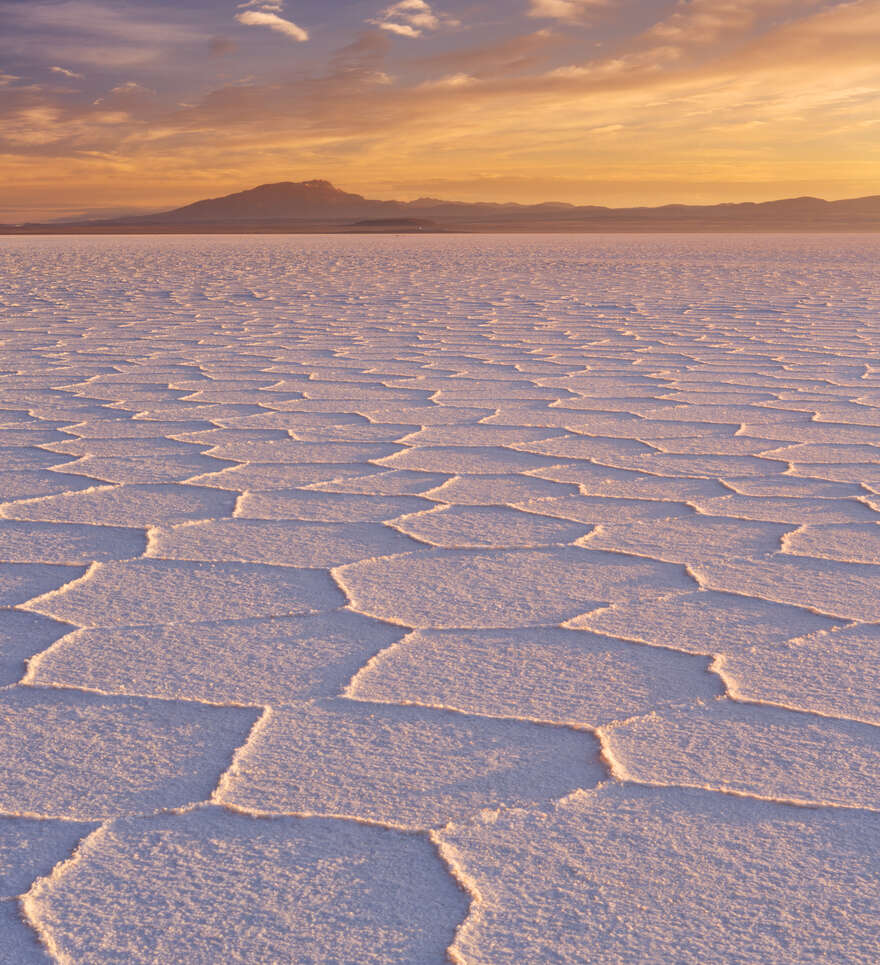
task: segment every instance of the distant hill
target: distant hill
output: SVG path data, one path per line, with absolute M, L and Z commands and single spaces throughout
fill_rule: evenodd
M 200 201 L 155 217 L 158 221 L 180 223 L 215 223 L 229 221 L 261 221 L 332 219 L 349 220 L 396 215 L 404 206 L 394 202 L 369 201 L 361 196 L 337 189 L 329 181 L 314 180 L 299 183 L 287 182 L 265 185 L 219 198 Z
M 202 200 L 170 211 L 151 215 L 57 224 L 0 225 L 0 233 L 119 233 L 368 232 L 521 231 L 580 232 L 880 231 L 880 196 L 830 202 L 818 198 L 806 197 L 759 203 L 742 203 L 701 206 L 677 204 L 658 207 L 614 208 L 553 203 L 529 205 L 515 204 L 452 202 L 429 198 L 408 202 L 372 200 L 337 188 L 325 180 L 268 184 L 218 198 Z

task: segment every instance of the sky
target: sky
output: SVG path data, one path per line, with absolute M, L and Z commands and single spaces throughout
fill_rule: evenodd
M 835 198 L 880 194 L 880 0 L 403 0 L 384 5 L 373 0 L 0 0 L 0 222 L 160 210 L 270 182 L 319 178 L 373 198 L 417 198 L 628 205 L 759 200 L 806 195 Z

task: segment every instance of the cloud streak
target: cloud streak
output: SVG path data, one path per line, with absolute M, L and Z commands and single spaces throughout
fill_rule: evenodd
M 611 0 L 531 0 L 527 15 L 537 18 L 551 19 L 569 22 L 577 21 L 590 11 L 608 7 Z
M 291 21 L 279 15 L 283 8 L 283 4 L 276 2 L 257 2 L 251 1 L 241 6 L 249 9 L 243 9 L 235 15 L 235 19 L 241 24 L 247 26 L 260 26 L 265 27 L 288 38 L 301 43 L 307 42 L 310 38 L 308 31 Z
M 50 71 L 70 79 L 83 79 L 83 75 L 66 68 L 58 66 L 50 66 Z
M 442 27 L 455 27 L 460 25 L 459 21 L 445 14 L 436 12 L 425 0 L 400 0 L 386 8 L 368 22 L 390 33 L 409 38 L 418 38 L 428 31 L 434 31 Z
M 204 43 L 204 33 L 186 22 L 178 11 L 167 8 L 151 16 L 144 15 L 143 4 L 138 7 L 123 3 L 110 4 L 93 0 L 64 0 L 52 3 L 37 0 L 33 2 L 0 5 L 5 22 L 0 26 L 0 55 L 24 58 L 43 65 L 40 69 L 51 69 L 50 65 L 90 64 L 103 70 L 157 62 L 173 50 Z

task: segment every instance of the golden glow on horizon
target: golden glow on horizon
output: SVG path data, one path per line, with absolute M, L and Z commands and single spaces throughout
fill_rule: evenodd
M 571 43 L 572 20 L 585 13 L 611 18 L 622 4 L 523 2 L 521 32 L 476 45 L 465 21 L 435 10 L 436 26 L 423 19 L 419 36 L 399 36 L 378 24 L 315 66 L 306 82 L 278 71 L 201 91 L 183 105 L 138 81 L 122 81 L 98 97 L 80 97 L 82 63 L 57 68 L 53 81 L 42 85 L 0 70 L 0 174 L 0 220 L 40 219 L 101 210 L 164 208 L 273 181 L 325 177 L 343 188 L 375 197 L 412 198 L 423 194 L 461 200 L 566 201 L 616 205 L 758 200 L 805 194 L 836 198 L 880 193 L 880 0 L 696 0 L 654 4 L 658 13 L 646 28 L 596 48 L 585 26 L 579 46 Z M 310 44 L 263 31 L 258 38 L 301 52 Z M 414 62 L 414 50 L 431 36 L 446 47 Z

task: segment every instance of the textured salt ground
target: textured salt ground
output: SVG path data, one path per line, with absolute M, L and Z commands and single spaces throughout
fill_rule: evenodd
M 205 800 L 228 764 L 233 749 L 245 739 L 256 715 L 251 709 L 217 708 L 191 703 L 142 700 L 130 697 L 109 697 L 73 691 L 23 687 L 0 691 L 0 709 L 5 723 L 0 738 L 0 812 L 30 816 L 64 817 L 79 820 L 99 820 L 118 814 L 143 813 Z
M 404 630 L 350 612 L 333 610 L 313 615 L 264 619 L 78 630 L 67 635 L 30 664 L 28 683 L 51 686 L 77 687 L 104 692 L 223 703 L 274 705 L 315 697 L 329 697 L 338 694 L 367 661 L 402 637 Z M 46 631 L 60 637 L 68 627 L 58 631 L 52 623 Z
M 81 579 L 59 590 L 29 600 L 28 609 L 54 618 L 83 626 L 104 626 L 197 621 L 207 619 L 244 619 L 249 617 L 303 613 L 335 608 L 346 602 L 328 575 L 321 570 L 242 563 L 184 562 L 148 559 L 94 565 Z M 83 572 L 64 567 L 40 567 L 41 583 L 50 581 L 42 572 L 50 569 L 67 573 L 72 581 Z M 0 581 L 4 571 L 0 566 Z
M 315 482 L 309 488 L 329 492 L 369 495 L 425 495 L 449 480 L 452 473 L 445 474 L 419 471 L 395 470 L 386 470 L 363 475 L 354 475 L 323 482 Z
M 756 438 L 743 435 L 732 435 L 717 433 L 704 433 L 695 437 L 685 437 L 651 442 L 653 446 L 660 454 L 678 455 L 740 455 L 747 456 L 751 455 L 762 456 L 766 454 L 767 458 L 780 458 L 767 450 L 775 450 L 776 443 L 760 437 Z
M 587 534 L 589 527 L 581 524 L 546 518 L 512 508 L 493 506 L 486 507 L 446 506 L 411 514 L 391 520 L 390 524 L 402 532 L 433 546 L 453 548 L 498 547 L 538 547 L 547 545 L 571 543 Z
M 237 518 L 296 520 L 331 523 L 378 523 L 405 515 L 431 509 L 436 505 L 429 500 L 413 496 L 388 497 L 338 493 L 328 493 L 298 489 L 263 493 L 245 493 L 238 502 L 235 512 Z
M 141 555 L 147 547 L 144 530 L 100 525 L 24 522 L 0 520 L 0 558 L 6 562 L 35 562 L 74 565 L 133 558 Z
M 236 496 L 193 485 L 169 485 L 94 486 L 77 492 L 65 492 L 57 495 L 0 504 L 0 516 L 10 519 L 55 522 L 98 523 L 105 526 L 135 526 L 150 527 L 160 520 L 168 524 L 230 515 L 235 510 Z
M 702 590 L 694 592 L 675 594 L 658 598 L 617 604 L 588 613 L 569 621 L 568 627 L 586 629 L 652 644 L 657 644 L 692 653 L 723 654 L 746 652 L 762 653 L 769 646 L 784 643 L 792 638 L 835 627 L 847 622 L 796 607 L 779 604 L 739 594 Z
M 872 445 L 844 444 L 799 443 L 794 445 L 780 447 L 767 453 L 770 458 L 782 458 L 795 463 L 847 463 L 851 462 L 880 463 L 880 447 Z M 834 438 L 835 442 L 842 442 L 837 435 L 825 429 L 821 436 L 828 438 Z
M 9 607 L 25 603 L 39 594 L 46 593 L 82 576 L 85 571 L 83 567 L 69 566 L 53 564 L 25 563 L 0 563 L 0 607 Z
M 673 517 L 692 516 L 696 513 L 693 507 L 685 503 L 668 500 L 613 498 L 581 495 L 577 496 L 554 498 L 539 498 L 515 503 L 515 508 L 519 510 L 591 524 L 626 523 L 649 520 L 665 520 Z
M 2 939 L 0 946 L 0 964 L 5 965 L 49 965 L 53 962 L 44 945 L 40 943 L 34 930 L 24 919 L 17 899 L 0 900 L 0 935 Z
M 336 578 L 355 608 L 368 615 L 417 627 L 511 627 L 558 623 L 612 601 L 634 599 L 649 594 L 691 588 L 693 582 L 679 566 L 615 554 L 595 553 L 573 547 L 541 550 L 427 551 L 343 566 L 336 571 Z M 534 580 L 535 572 L 542 574 L 540 584 Z
M 258 405 L 212 404 L 202 404 L 190 402 L 163 402 L 157 404 L 113 403 L 115 409 L 129 411 L 133 418 L 157 421 L 170 420 L 217 420 L 218 424 L 222 420 L 246 417 L 265 411 Z
M 832 461 L 851 461 L 855 454 L 850 447 L 855 446 L 864 450 L 868 459 L 877 453 L 868 448 L 877 444 L 876 427 L 806 420 L 801 424 L 771 424 L 743 425 L 739 431 L 743 436 L 751 436 L 767 440 L 775 440 L 778 448 L 776 453 L 794 461 L 814 461 L 806 455 L 805 446 L 820 453 L 833 456 Z M 834 445 L 843 447 L 835 451 Z
M 678 475 L 711 478 L 730 476 L 765 476 L 783 472 L 788 466 L 788 462 L 781 460 L 772 461 L 767 457 L 705 454 L 677 454 L 657 452 L 646 455 L 631 455 L 623 452 L 618 455 L 609 454 L 601 461 L 612 467 L 641 471 L 651 474 L 674 476 Z
M 268 463 L 251 462 L 246 464 L 239 464 L 214 472 L 197 475 L 184 481 L 191 484 L 235 492 L 286 490 L 295 486 L 308 486 L 322 484 L 333 485 L 351 477 L 358 479 L 388 474 L 380 468 L 366 464 L 316 463 L 301 465 L 279 465 Z
M 156 529 L 151 531 L 146 556 L 171 560 L 236 561 L 313 568 L 326 568 L 370 558 L 404 553 L 419 549 L 423 543 L 380 523 L 350 522 L 346 523 L 306 522 L 295 520 L 233 519 L 182 524 L 172 529 Z
M 743 699 L 779 704 L 832 717 L 839 717 L 865 721 L 880 726 L 880 627 L 873 625 L 855 625 L 831 631 L 822 631 L 789 641 L 785 647 L 759 653 L 755 650 L 725 656 L 719 668 L 730 692 Z
M 609 752 L 621 777 L 647 783 L 670 784 L 739 792 L 767 798 L 880 809 L 880 791 L 876 779 L 880 766 L 880 729 L 856 722 L 827 718 L 756 704 L 713 701 L 671 711 L 658 711 L 623 723 L 610 725 L 605 731 Z M 779 747 L 786 747 L 784 756 L 779 753 Z
M 687 501 L 701 497 L 708 498 L 726 495 L 730 492 L 720 480 L 686 476 L 682 478 L 660 474 L 652 474 L 586 462 L 555 466 L 549 469 L 534 471 L 532 475 L 540 479 L 558 483 L 577 485 L 582 493 L 590 496 L 670 501 Z
M 50 874 L 55 865 L 68 859 L 82 838 L 98 827 L 97 823 L 0 816 L 0 902 L 12 899 L 25 893 L 36 879 Z
M 880 492 L 880 467 L 875 463 L 792 463 L 791 475 L 848 483 L 855 483 L 874 492 Z
M 300 428 L 319 429 L 323 427 L 331 427 L 338 429 L 346 425 L 357 426 L 365 426 L 369 424 L 365 417 L 358 414 L 330 413 L 284 412 L 262 409 L 250 415 L 231 415 L 225 418 L 217 418 L 217 423 L 229 428 L 260 429 L 273 429 L 294 432 Z M 205 428 L 211 428 L 214 423 L 208 423 Z
M 699 510 L 709 516 L 726 516 L 746 520 L 761 520 L 799 525 L 822 524 L 854 524 L 880 521 L 880 515 L 864 502 L 857 499 L 812 499 L 789 496 L 781 498 L 733 495 L 726 497 L 695 502 Z
M 89 438 L 69 439 L 63 442 L 44 444 L 47 451 L 78 457 L 88 456 L 118 458 L 136 458 L 161 459 L 166 457 L 183 459 L 201 454 L 199 447 L 183 443 L 154 434 L 152 438 Z
M 52 471 L 30 470 L 17 471 L 8 469 L 4 466 L 0 471 L 0 498 L 5 500 L 24 499 L 31 497 L 39 497 L 90 488 L 94 483 L 83 477 L 72 474 L 68 475 Z
M 500 504 L 516 504 L 526 500 L 560 498 L 567 495 L 576 495 L 579 491 L 575 485 L 557 483 L 533 477 L 516 474 L 500 474 L 475 477 L 465 476 L 456 476 L 422 494 L 426 497 L 441 503 L 456 505 L 481 505 L 496 506 Z
M 0 449 L 13 448 L 18 446 L 31 447 L 38 445 L 42 446 L 54 442 L 61 442 L 67 440 L 67 436 L 55 429 L 46 429 L 35 427 L 30 427 L 26 429 L 18 428 L 12 429 L 0 428 Z
M 345 442 L 301 442 L 288 437 L 284 440 L 264 440 L 229 442 L 221 443 L 207 449 L 207 455 L 216 459 L 234 460 L 298 465 L 312 463 L 350 463 L 373 460 L 380 460 L 397 452 L 398 447 L 391 445 Z
M 483 420 L 483 424 L 516 428 L 522 426 L 542 428 L 549 436 L 553 428 L 591 436 L 601 436 L 649 442 L 663 439 L 725 433 L 732 436 L 739 427 L 737 423 L 721 424 L 682 420 L 672 422 L 649 419 L 629 413 L 600 411 L 588 412 L 577 411 L 563 406 L 539 409 L 518 408 L 501 404 L 493 415 Z
M 876 592 L 880 579 L 880 565 L 855 563 L 778 554 L 756 559 L 713 560 L 695 565 L 694 573 L 706 587 L 751 595 L 801 607 L 814 607 L 829 615 L 849 620 L 880 623 L 880 597 Z
M 22 678 L 25 668 L 25 661 L 32 656 L 46 649 L 72 629 L 69 625 L 48 619 L 37 614 L 33 614 L 14 609 L 0 609 L 0 687 L 15 683 Z
M 868 564 L 880 562 L 880 518 L 879 521 L 860 524 L 837 525 L 810 524 L 786 535 L 782 544 L 784 552 L 799 556 Z
M 116 821 L 87 839 L 77 860 L 49 879 L 38 881 L 27 900 L 27 912 L 39 921 L 50 945 L 60 959 L 94 963 L 180 961 L 211 965 L 216 962 L 245 963 L 278 961 L 360 963 L 407 962 L 442 963 L 457 926 L 467 912 L 467 898 L 456 886 L 432 845 L 425 838 L 353 822 L 314 817 L 257 819 L 208 808 L 181 815 Z
M 878 921 L 873 901 L 880 717 L 876 676 L 879 477 L 876 247 L 870 239 L 417 239 L 317 238 L 35 239 L 0 242 L 0 309 L 13 320 L 0 339 L 0 758 L 0 865 L 11 852 L 16 878 L 0 896 L 0 961 L 155 961 L 277 961 L 398 961 L 487 961 L 873 961 Z
M 378 464 L 390 468 L 430 473 L 469 474 L 500 474 L 512 471 L 521 472 L 550 466 L 564 460 L 555 459 L 529 453 L 519 453 L 511 449 L 489 446 L 415 446 L 377 460 Z
M 579 543 L 587 549 L 622 552 L 685 564 L 690 564 L 717 559 L 724 561 L 732 557 L 751 558 L 773 553 L 780 548 L 782 539 L 788 530 L 784 525 L 708 516 L 690 516 L 685 518 L 642 521 L 625 524 L 603 524 Z
M 446 425 L 426 427 L 402 437 L 399 441 L 409 446 L 478 446 L 493 447 L 524 443 L 528 440 L 544 440 L 558 436 L 564 436 L 563 432 L 550 429 L 510 426 L 498 426 L 481 424 L 471 425 Z
M 63 463 L 60 468 L 63 472 L 88 477 L 94 482 L 143 485 L 185 481 L 193 476 L 220 470 L 230 462 L 199 455 L 181 456 L 160 456 L 154 457 L 149 455 L 124 457 L 89 455 L 73 461 Z
M 708 660 L 591 634 L 550 628 L 530 630 L 446 631 L 414 631 L 366 663 L 348 687 L 347 694 L 358 699 L 451 708 L 466 713 L 546 721 L 552 723 L 592 726 L 643 713 L 648 709 L 688 702 L 698 695 L 709 699 L 720 692 L 718 680 L 708 673 Z
M 813 479 L 789 475 L 762 479 L 746 478 L 724 479 L 724 485 L 735 493 L 746 496 L 773 497 L 814 497 L 818 499 L 856 497 L 865 497 L 866 493 L 863 487 L 857 484 L 831 482 L 821 479 Z
M 563 727 L 544 727 L 528 722 L 468 716 L 430 708 L 395 706 L 338 700 L 317 702 L 273 710 L 220 788 L 217 801 L 260 812 L 340 815 L 414 828 L 431 828 L 487 807 L 513 806 L 560 797 L 575 787 L 596 785 L 605 775 L 598 756 L 598 741 L 590 734 Z
M 70 457 L 65 455 L 51 452 L 35 446 L 6 446 L 0 448 L 0 464 L 5 472 L 16 472 L 50 469 L 70 461 Z
M 191 443 L 199 450 L 207 450 L 219 445 L 227 444 L 257 444 L 265 442 L 273 442 L 289 441 L 292 437 L 288 431 L 277 429 L 247 429 L 226 427 L 222 428 L 216 427 L 189 432 L 184 429 L 174 435 L 174 439 L 182 443 Z
M 314 429 L 299 427 L 291 431 L 291 435 L 298 441 L 306 442 L 326 440 L 332 442 L 381 442 L 395 444 L 406 438 L 414 431 L 419 429 L 419 425 L 407 424 L 377 424 L 369 425 L 327 426 Z
M 205 420 L 165 421 L 145 419 L 133 419 L 124 414 L 114 419 L 101 420 L 97 419 L 65 426 L 64 430 L 65 434 L 83 439 L 152 439 L 166 437 L 172 437 L 180 441 L 187 441 L 183 435 L 207 431 L 214 428 L 213 423 Z
M 880 824 L 878 814 L 800 809 L 673 788 L 658 789 L 606 785 L 595 791 L 575 793 L 552 809 L 500 811 L 443 830 L 441 853 L 465 876 L 479 897 L 453 947 L 463 961 L 488 965 L 516 965 L 524 960 L 616 963 L 634 961 L 681 962 L 844 962 L 868 965 L 876 959 L 876 854 Z

